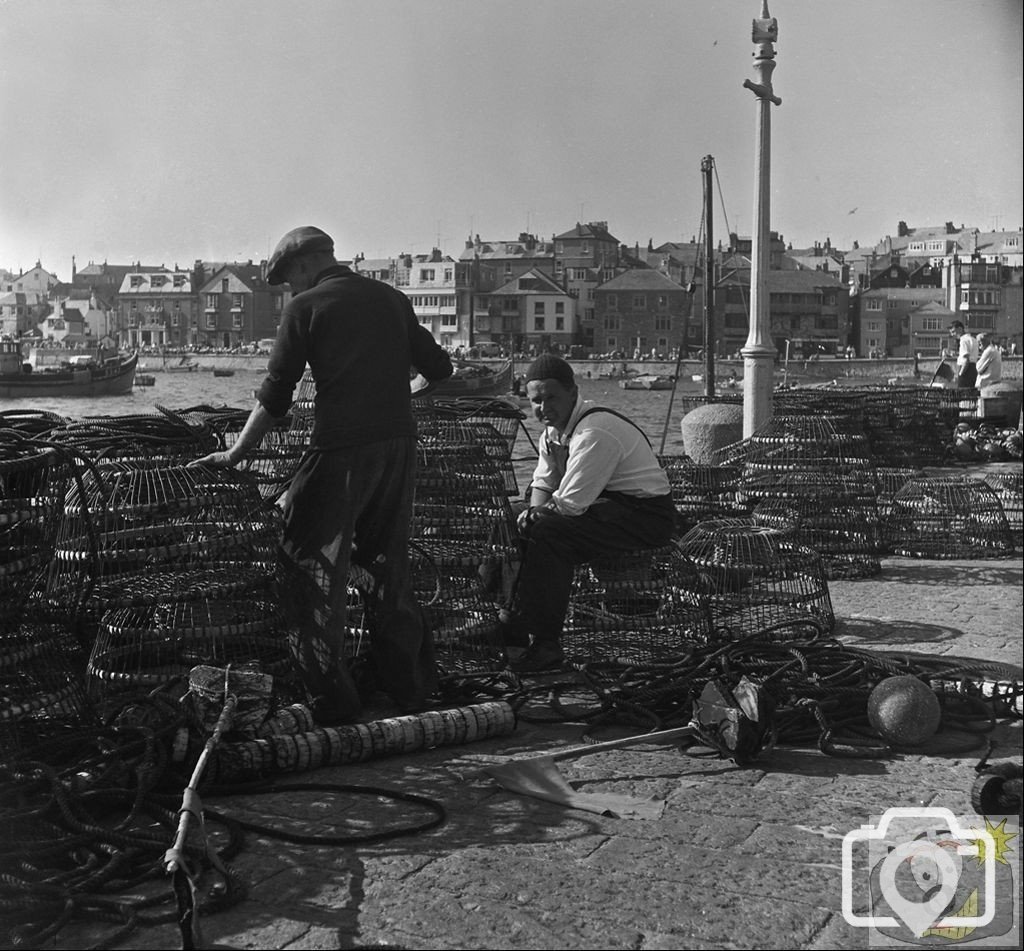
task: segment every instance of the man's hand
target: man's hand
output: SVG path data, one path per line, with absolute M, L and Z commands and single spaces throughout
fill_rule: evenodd
M 207 455 L 191 462 L 187 464 L 187 467 L 207 466 L 215 468 L 232 467 L 235 463 L 228 451 L 218 451 Z
M 524 534 L 528 532 L 529 528 L 541 518 L 556 514 L 556 510 L 552 507 L 548 505 L 534 506 L 524 510 L 520 513 L 517 519 L 517 528 L 520 533 Z

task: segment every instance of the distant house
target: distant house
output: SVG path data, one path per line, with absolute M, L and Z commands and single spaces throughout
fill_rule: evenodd
M 931 301 L 910 311 L 907 317 L 909 344 L 908 352 L 896 354 L 900 356 L 917 354 L 928 357 L 939 357 L 943 350 L 950 346 L 949 326 L 956 319 L 956 314 L 939 302 Z
M 133 348 L 180 346 L 185 341 L 185 330 L 190 324 L 195 314 L 196 302 L 193 292 L 191 271 L 159 269 L 154 271 L 129 271 L 125 276 L 118 291 L 117 320 L 119 339 L 122 345 Z
M 906 357 L 921 349 L 921 344 L 915 341 L 910 315 L 929 304 L 943 305 L 945 293 L 941 287 L 923 285 L 916 287 L 909 286 L 908 275 L 905 269 L 894 266 L 886 270 L 885 274 L 899 274 L 897 281 L 876 277 L 875 282 L 880 285 L 857 294 L 853 336 L 858 354 L 867 356 L 876 351 L 889 356 Z M 948 320 L 941 330 L 948 328 Z
M 685 337 L 690 310 L 690 298 L 685 288 L 659 271 L 639 268 L 626 271 L 598 286 L 594 293 L 594 319 L 582 321 L 582 345 L 593 352 L 609 354 L 618 352 L 628 356 L 653 356 L 666 359 Z
M 8 336 L 16 338 L 28 331 L 35 328 L 35 323 L 30 321 L 27 295 L 22 292 L 9 291 L 0 294 L 0 336 Z
M 495 342 L 509 350 L 523 352 L 532 348 L 536 351 L 568 352 L 575 339 L 576 321 L 576 300 L 548 274 L 538 268 L 534 268 L 502 285 L 488 295 L 488 309 L 486 315 L 477 319 L 482 338 Z
M 198 288 L 198 311 L 188 328 L 182 328 L 182 341 L 191 345 L 211 346 L 220 350 L 252 345 L 262 339 L 275 337 L 288 293 L 282 285 L 268 285 L 263 276 L 263 265 L 250 262 L 225 264 L 211 269 L 212 273 Z M 198 267 L 195 273 L 205 273 Z

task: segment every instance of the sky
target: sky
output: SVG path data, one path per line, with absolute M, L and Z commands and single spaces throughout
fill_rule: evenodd
M 624 245 L 687 241 L 700 234 L 703 203 L 701 159 L 711 154 L 715 164 L 713 235 L 751 234 L 758 99 L 741 84 L 754 79 L 751 21 L 761 13 L 759 0 L 66 0 L 0 0 L 0 266 L 18 272 L 39 262 L 63 280 L 88 261 L 188 266 L 195 260 L 261 260 L 289 228 L 314 223 L 333 235 L 339 258 L 442 251 L 458 258 L 470 236 L 507 241 L 526 231 L 547 239 L 582 222 L 603 221 Z M 955 223 L 991 230 L 1021 228 L 1024 217 L 1022 2 L 1012 0 L 767 0 L 779 27 L 773 86 L 783 104 L 771 108 L 771 227 L 797 248 L 828 239 L 838 248 L 875 244 L 905 221 L 912 227 Z

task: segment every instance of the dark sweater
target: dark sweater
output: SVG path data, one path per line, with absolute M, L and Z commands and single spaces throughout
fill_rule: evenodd
M 285 308 L 264 381 L 257 394 L 258 401 L 275 417 L 283 416 L 291 406 L 293 391 L 309 363 L 316 385 L 315 421 L 312 442 L 320 449 L 342 448 L 416 433 L 410 405 L 410 369 L 414 368 L 430 381 L 443 380 L 453 373 L 450 358 L 426 329 L 420 326 L 406 295 L 383 283 L 359 275 L 343 265 L 332 266 L 317 276 L 314 286 L 293 298 Z

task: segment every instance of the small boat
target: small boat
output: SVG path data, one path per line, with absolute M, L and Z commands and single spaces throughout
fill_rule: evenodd
M 450 397 L 467 396 L 499 396 L 512 392 L 512 361 L 506 361 L 497 367 L 481 363 L 460 362 L 451 377 L 430 387 L 430 395 Z
M 232 377 L 235 373 L 234 369 L 223 367 L 214 367 L 213 374 L 216 377 Z
M 176 363 L 168 362 L 166 356 L 164 359 L 164 364 L 163 368 L 165 372 L 196 372 L 199 368 L 199 363 L 191 357 L 187 355 L 182 355 Z
M 619 380 L 620 388 L 632 390 L 671 390 L 676 383 L 672 377 L 652 374 L 643 374 Z
M 133 379 L 134 386 L 138 386 L 142 387 L 155 385 L 156 379 L 155 375 L 147 373 L 136 372 Z
M 0 397 L 9 398 L 90 397 L 131 393 L 139 354 L 114 353 L 105 357 L 102 351 L 88 354 L 77 354 L 71 359 L 52 366 L 34 367 L 30 362 L 24 362 L 20 343 L 12 340 L 0 341 Z

